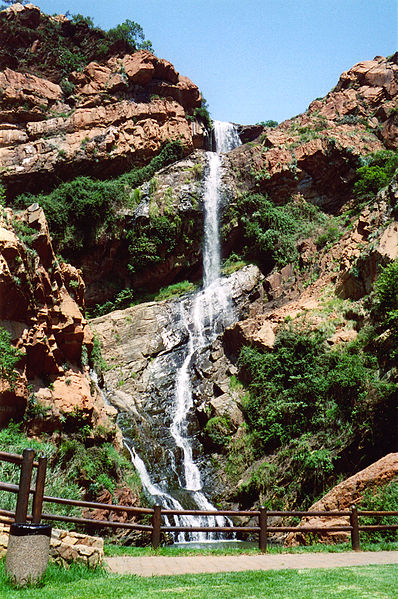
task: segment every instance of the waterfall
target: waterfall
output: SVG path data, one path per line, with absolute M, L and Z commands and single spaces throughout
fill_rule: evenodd
M 216 153 L 224 153 L 228 152 L 241 145 L 241 142 L 237 130 L 236 126 L 231 123 L 227 122 L 218 121 L 214 121 L 213 124 L 214 128 L 214 132 L 216 144 Z
M 186 353 L 181 365 L 177 370 L 171 410 L 170 434 L 181 457 L 181 467 L 179 468 L 173 455 L 171 462 L 181 488 L 190 497 L 190 501 L 200 509 L 207 510 L 215 509 L 203 493 L 201 474 L 193 456 L 192 441 L 188 433 L 188 415 L 193 406 L 193 401 L 190 370 L 195 356 L 204 348 L 212 343 L 220 332 L 234 321 L 234 314 L 232 303 L 222 283 L 219 225 L 219 208 L 221 193 L 221 185 L 222 153 L 227 152 L 241 144 L 235 126 L 230 123 L 214 121 L 214 129 L 217 152 L 207 152 L 207 173 L 204 183 L 204 235 L 203 258 L 203 288 L 192 298 L 180 301 L 180 317 L 186 331 L 188 339 Z M 128 441 L 128 446 L 132 460 L 141 477 L 142 484 L 146 493 L 166 508 L 183 509 L 181 503 L 168 492 L 152 482 L 144 463 Z M 209 517 L 186 516 L 181 518 L 174 517 L 177 526 L 225 526 L 229 523 L 223 516 Z M 180 533 L 177 537 L 178 542 L 213 540 L 217 538 L 216 533 Z

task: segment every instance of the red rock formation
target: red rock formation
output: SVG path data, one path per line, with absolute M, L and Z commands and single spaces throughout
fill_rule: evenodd
M 3 168 L 2 176 L 12 193 L 43 188 L 43 174 L 48 184 L 57 175 L 64 179 L 79 174 L 116 174 L 126 169 L 126 164 L 143 164 L 155 155 L 166 141 L 181 139 L 188 153 L 203 142 L 203 129 L 196 122 L 195 133 L 185 116 L 202 104 L 199 89 L 186 77 L 180 76 L 171 63 L 158 58 L 145 49 L 133 54 L 108 58 L 101 64 L 92 61 L 80 72 L 73 72 L 67 81 L 73 88 L 73 96 L 64 92 L 59 83 L 59 75 L 49 79 L 7 67 L 0 73 L 0 162 Z M 4 12 L 12 26 L 23 24 L 34 30 L 40 20 L 49 19 L 32 5 L 16 5 Z M 38 74 L 42 70 L 38 64 Z
M 50 430 L 62 427 L 62 420 L 69 414 L 77 413 L 91 425 L 109 424 L 108 417 L 112 411 L 107 409 L 97 390 L 90 382 L 88 375 L 81 366 L 82 348 L 89 355 L 92 349 L 93 337 L 78 306 L 84 307 L 83 300 L 84 285 L 78 270 L 65 264 L 60 265 L 53 253 L 46 220 L 42 209 L 34 204 L 24 212 L 15 214 L 9 209 L 5 209 L 0 216 L 0 325 L 10 332 L 12 341 L 24 353 L 18 366 L 20 374 L 14 389 L 5 381 L 0 381 L 0 426 L 5 424 L 12 418 L 21 418 L 27 405 L 29 392 L 27 386 L 29 382 L 34 395 L 34 399 L 47 413 L 47 421 L 44 425 L 37 420 L 32 425 L 32 430 L 38 432 L 40 426 Z
M 275 202 L 284 202 L 299 191 L 307 200 L 313 200 L 329 209 L 336 211 L 349 196 L 358 163 L 358 157 L 385 148 L 398 149 L 396 105 L 398 90 L 398 53 L 389 59 L 377 57 L 372 61 L 361 62 L 342 75 L 337 86 L 323 98 L 311 103 L 306 113 L 284 122 L 274 129 L 265 129 L 256 143 L 238 148 L 229 155 L 233 169 L 238 175 L 238 184 L 241 188 L 256 189 L 271 196 Z
M 319 511 L 348 511 L 353 504 L 360 503 L 365 491 L 380 489 L 398 476 L 398 453 L 390 453 L 376 462 L 342 482 L 329 491 L 324 497 L 311 506 L 308 510 Z M 303 527 L 303 533 L 292 533 L 288 535 L 284 545 L 291 546 L 301 544 L 306 544 L 307 540 L 304 528 L 309 527 L 348 526 L 347 518 L 341 517 L 332 518 L 314 516 L 304 518 L 299 525 Z M 327 543 L 334 542 L 346 542 L 349 538 L 349 533 L 343 532 L 323 533 L 319 536 L 319 541 Z

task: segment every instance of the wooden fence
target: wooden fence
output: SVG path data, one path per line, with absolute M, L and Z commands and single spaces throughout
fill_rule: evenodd
M 398 516 L 398 511 L 360 511 L 354 506 L 348 511 L 274 511 L 261 507 L 257 510 L 179 510 L 165 509 L 158 505 L 148 508 L 108 504 L 47 496 L 43 494 L 47 460 L 43 457 L 34 462 L 34 450 L 28 449 L 23 452 L 23 456 L 0 452 L 0 460 L 22 465 L 19 485 L 4 482 L 0 482 L 0 490 L 18 494 L 15 512 L 0 509 L 0 522 L 6 523 L 31 521 L 38 524 L 41 520 L 74 523 L 80 526 L 122 528 L 145 532 L 151 534 L 151 542 L 154 549 L 159 546 L 162 533 L 191 532 L 203 532 L 252 534 L 257 535 L 260 551 L 266 552 L 270 533 L 311 533 L 320 534 L 328 532 L 350 532 L 353 551 L 360 551 L 360 531 L 374 532 L 379 531 L 398 530 L 398 525 L 359 525 L 359 517 L 374 516 L 378 517 L 389 516 Z M 42 511 L 43 502 L 123 513 L 131 516 L 150 515 L 151 524 L 139 524 L 106 520 L 99 520 L 46 513 Z M 215 527 L 205 526 L 190 527 L 184 526 L 170 526 L 162 524 L 162 517 L 183 516 L 225 516 L 230 518 L 245 517 L 258 520 L 256 525 Z M 347 517 L 347 525 L 325 527 L 303 526 L 269 526 L 269 517 L 315 517 Z M 31 489 L 32 467 L 37 467 L 36 486 Z M 27 514 L 30 494 L 33 494 L 32 515 Z

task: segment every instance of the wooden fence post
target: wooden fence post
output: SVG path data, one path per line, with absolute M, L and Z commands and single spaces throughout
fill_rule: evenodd
M 157 549 L 160 545 L 161 523 L 161 506 L 155 504 L 152 519 L 152 544 L 153 548 Z
M 32 522 L 35 524 L 39 524 L 41 519 L 43 503 L 44 488 L 45 482 L 47 463 L 47 457 L 40 457 L 38 460 L 38 466 L 37 470 L 36 481 L 33 504 L 32 513 Z
M 33 449 L 25 449 L 23 452 L 23 458 L 21 467 L 19 487 L 15 516 L 15 523 L 25 523 L 27 518 L 28 504 L 34 457 L 35 453 Z
M 259 509 L 260 512 L 259 517 L 259 525 L 260 529 L 259 534 L 259 548 L 262 553 L 267 551 L 268 534 L 267 527 L 267 509 L 262 505 Z
M 352 547 L 353 551 L 360 551 L 360 540 L 359 533 L 358 514 L 356 506 L 352 504 L 351 508 L 350 519 L 350 524 L 352 528 L 351 533 L 351 539 Z

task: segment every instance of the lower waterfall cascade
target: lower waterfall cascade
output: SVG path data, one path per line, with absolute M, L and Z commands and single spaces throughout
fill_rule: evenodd
M 176 450 L 169 452 L 169 466 L 178 482 L 179 487 L 178 500 L 166 486 L 165 483 L 155 484 L 144 462 L 135 449 L 133 441 L 126 435 L 124 441 L 136 469 L 140 476 L 144 491 L 150 500 L 165 508 L 178 510 L 187 509 L 215 510 L 203 491 L 201 474 L 193 456 L 193 446 L 188 430 L 188 413 L 193 407 L 193 400 L 191 384 L 191 369 L 194 358 L 203 348 L 210 345 L 225 328 L 233 323 L 236 319 L 227 286 L 221 276 L 221 259 L 219 225 L 219 212 L 221 193 L 222 153 L 228 152 L 241 144 L 235 125 L 214 120 L 214 130 L 217 152 L 206 152 L 207 166 L 203 192 L 204 214 L 203 275 L 203 288 L 194 295 L 180 301 L 179 306 L 179 316 L 186 333 L 187 342 L 182 362 L 176 369 L 175 381 L 170 413 L 170 434 Z M 216 527 L 225 527 L 231 523 L 224 516 L 173 516 L 174 526 L 199 527 L 203 526 Z M 175 542 L 196 542 L 213 541 L 224 537 L 218 533 L 190 532 L 175 533 Z M 188 497 L 189 507 L 183 504 L 182 495 Z M 165 519 L 166 525 L 171 525 L 169 519 Z M 176 456 L 180 458 L 178 466 Z

